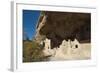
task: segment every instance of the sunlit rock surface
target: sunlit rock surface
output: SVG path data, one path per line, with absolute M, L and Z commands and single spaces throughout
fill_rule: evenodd
M 61 47 L 58 47 L 51 49 L 50 41 L 51 40 L 47 39 L 44 41 L 45 45 L 44 52 L 45 56 L 51 56 L 50 59 L 51 60 L 79 60 L 86 59 L 90 59 L 91 55 L 91 47 L 90 43 L 82 43 L 80 44 L 77 39 L 74 39 L 74 41 L 68 40 L 69 41 L 63 40 L 63 41 L 61 45 L 59 46 Z

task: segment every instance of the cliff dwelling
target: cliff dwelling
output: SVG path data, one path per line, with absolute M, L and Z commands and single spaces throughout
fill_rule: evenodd
M 85 13 L 69 12 L 58 12 L 46 11 L 42 11 L 39 20 L 37 27 L 37 32 L 35 38 L 35 40 L 39 43 L 43 42 L 43 41 L 45 42 L 45 46 L 44 50 L 46 54 L 54 56 L 52 57 L 53 61 L 55 58 L 56 60 L 58 59 L 62 60 L 67 59 L 90 59 L 91 53 L 91 14 L 89 13 Z M 50 52 L 47 52 L 48 51 Z

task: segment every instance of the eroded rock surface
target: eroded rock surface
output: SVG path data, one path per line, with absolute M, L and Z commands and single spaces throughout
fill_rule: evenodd
M 41 17 L 40 15 L 40 20 L 37 27 L 37 33 L 35 38 L 39 44 L 43 39 L 47 38 L 51 40 L 51 48 L 58 47 L 59 47 L 59 45 L 63 42 L 61 41 L 70 39 L 72 40 L 76 38 L 76 40 L 77 38 L 79 42 L 90 42 L 91 36 L 91 14 L 89 13 L 80 13 L 64 12 L 53 12 L 47 11 L 42 13 L 44 14 Z

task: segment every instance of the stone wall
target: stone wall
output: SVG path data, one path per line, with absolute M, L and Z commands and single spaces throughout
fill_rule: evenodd
M 90 48 L 91 50 L 91 45 L 88 43 L 80 44 L 77 39 L 74 39 L 74 41 L 68 40 L 69 41 L 63 40 L 62 44 L 58 47 L 51 49 L 51 45 L 49 44 L 51 44 L 49 39 L 47 39 L 43 42 L 45 42 L 45 45 L 44 52 L 46 56 L 50 55 L 50 57 L 51 55 L 50 60 L 67 60 L 65 59 L 69 60 L 80 59 L 89 59 L 91 56 L 91 51 Z

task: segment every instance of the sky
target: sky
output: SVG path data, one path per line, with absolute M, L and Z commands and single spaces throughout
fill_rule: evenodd
M 32 40 L 36 33 L 36 28 L 40 14 L 40 11 L 32 10 L 23 10 L 23 38 L 25 39 L 27 37 L 31 40 Z

